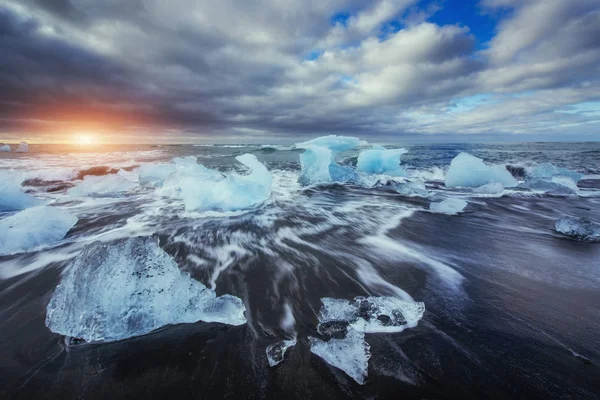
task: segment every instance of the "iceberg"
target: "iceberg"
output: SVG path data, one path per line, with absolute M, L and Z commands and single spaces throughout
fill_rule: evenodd
M 553 177 L 561 176 L 571 178 L 575 183 L 582 179 L 584 175 L 578 172 L 567 169 L 566 168 L 558 167 L 550 163 L 543 163 L 536 166 L 527 176 L 529 178 L 547 180 L 552 180 Z
M 555 230 L 559 233 L 580 241 L 584 241 L 595 242 L 600 241 L 600 224 L 595 223 L 587 218 L 573 217 L 562 217 L 555 222 Z
M 400 167 L 400 158 L 402 155 L 407 153 L 407 149 L 374 149 L 362 151 L 359 155 L 357 161 L 357 171 L 374 174 L 384 174 L 394 176 L 405 176 L 406 174 L 403 168 Z
M 296 345 L 296 338 L 291 340 L 284 340 L 278 341 L 270 345 L 266 349 L 266 353 L 268 361 L 270 367 L 274 367 L 283 361 L 287 349 Z
M 0 152 L 10 152 L 11 150 L 10 145 L 6 144 L 0 144 Z
M 539 178 L 535 178 L 527 179 L 524 183 L 519 184 L 519 188 L 537 191 L 542 191 L 555 196 L 563 196 L 576 194 L 578 189 L 576 184 L 571 178 L 565 177 L 560 177 L 558 178 L 552 178 L 552 180 L 548 180 Z
M 32 250 L 36 248 L 57 242 L 64 238 L 70 229 L 77 223 L 78 219 L 65 211 L 54 207 L 43 206 L 28 209 L 0 220 L 0 255 L 8 255 Z
M 335 182 L 347 182 L 356 180 L 356 172 L 350 167 L 338 165 L 335 161 L 335 155 L 340 152 L 349 150 L 365 143 L 354 137 L 348 137 L 331 135 L 314 139 L 309 141 L 296 144 L 296 147 L 305 150 L 300 156 L 301 168 L 301 173 L 299 179 L 300 184 L 305 185 L 325 184 Z
M 437 213 L 442 213 L 452 215 L 458 214 L 458 213 L 462 212 L 467 205 L 467 201 L 461 199 L 453 198 L 449 198 L 439 202 L 435 202 L 430 204 L 430 210 Z
M 169 176 L 175 172 L 175 164 L 159 163 L 154 164 L 145 164 L 140 167 L 138 171 L 139 177 L 139 181 L 140 185 L 144 185 L 161 186 Z
M 473 156 L 464 152 L 457 155 L 452 161 L 445 177 L 445 183 L 446 187 L 478 187 L 495 182 L 503 184 L 504 187 L 514 187 L 518 185 L 518 182 L 504 166 L 487 166 L 482 159 Z
M 101 176 L 86 175 L 80 184 L 68 190 L 68 194 L 75 196 L 110 197 L 120 195 L 137 186 L 137 182 L 133 181 L 128 177 L 118 173 Z
M 28 145 L 26 142 L 22 141 L 18 146 L 16 150 L 17 153 L 24 153 L 28 152 Z
M 262 203 L 270 197 L 272 185 L 272 176 L 265 166 L 257 160 L 256 156 L 249 154 L 237 156 L 236 160 L 250 169 L 250 174 L 242 175 L 235 173 L 225 176 L 218 172 L 207 168 L 197 163 L 192 164 L 182 163 L 178 164 L 178 185 L 187 211 L 198 211 L 215 210 L 232 211 L 244 209 Z
M 45 201 L 34 197 L 22 192 L 19 186 L 9 181 L 0 181 L 0 212 L 7 211 L 16 211 L 45 204 Z
M 368 363 L 371 356 L 369 344 L 364 340 L 364 333 L 349 329 L 345 337 L 340 339 L 333 338 L 328 341 L 323 341 L 317 338 L 309 337 L 311 352 L 323 359 L 327 363 L 343 371 L 359 384 L 363 385 L 367 379 L 368 371 Z
M 217 322 L 232 325 L 241 325 L 245 323 L 245 306 L 239 298 L 227 294 L 217 297 L 215 293 L 180 270 L 173 258 L 159 247 L 157 236 L 132 238 L 116 244 L 93 243 L 85 247 L 68 268 L 55 290 L 47 307 L 46 325 L 52 332 L 87 341 L 114 341 L 147 334 L 168 324 L 193 323 L 198 321 Z

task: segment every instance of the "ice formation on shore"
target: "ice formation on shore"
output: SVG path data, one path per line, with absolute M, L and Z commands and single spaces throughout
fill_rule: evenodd
M 555 230 L 559 233 L 577 240 L 595 242 L 600 240 L 600 224 L 595 223 L 587 218 L 573 217 L 562 217 L 555 222 Z
M 482 159 L 478 158 L 466 153 L 460 153 L 452 160 L 445 177 L 445 185 L 450 188 L 457 187 L 480 187 L 487 184 L 494 183 L 500 183 L 505 187 L 514 187 L 518 185 L 518 182 L 504 166 L 489 166 L 484 163 Z
M 357 158 L 357 172 L 363 172 L 373 174 L 384 174 L 394 176 L 405 176 L 406 174 L 404 170 L 400 165 L 400 159 L 402 155 L 407 153 L 407 149 L 390 149 L 379 148 L 362 151 Z
M 11 149 L 10 145 L 6 144 L 0 144 L 0 152 L 10 152 L 11 150 Z
M 70 229 L 77 223 L 78 219 L 67 212 L 55 207 L 43 206 L 26 209 L 6 218 L 0 220 L 0 255 L 6 255 L 29 251 L 38 247 L 51 244 L 63 239 Z
M 430 210 L 437 213 L 441 213 L 445 214 L 454 215 L 459 213 L 463 211 L 466 207 L 468 203 L 465 200 L 456 198 L 449 198 L 439 202 L 434 202 L 430 204 Z
M 159 247 L 157 237 L 138 237 L 114 244 L 94 243 L 85 247 L 68 268 L 57 286 L 47 307 L 46 326 L 52 331 L 63 335 L 88 341 L 114 341 L 146 334 L 166 325 L 202 321 L 238 325 L 245 324 L 245 306 L 239 298 L 228 294 L 217 297 L 214 291 L 209 289 L 180 270 L 173 258 Z
M 137 182 L 131 180 L 129 176 L 117 173 L 100 176 L 87 175 L 80 184 L 68 190 L 69 195 L 77 196 L 108 197 L 117 196 L 129 191 L 137 185 Z
M 283 361 L 287 349 L 296 345 L 296 339 L 292 339 L 290 340 L 283 340 L 273 343 L 266 348 L 266 353 L 268 362 L 271 367 L 273 367 L 277 365 Z
M 29 148 L 28 144 L 26 142 L 22 141 L 20 143 L 15 151 L 15 152 L 20 153 L 24 153 L 28 152 Z
M 5 179 L 4 181 L 0 181 L 0 212 L 7 211 L 16 211 L 45 204 L 44 200 L 36 198 L 25 193 L 21 189 L 18 185 Z

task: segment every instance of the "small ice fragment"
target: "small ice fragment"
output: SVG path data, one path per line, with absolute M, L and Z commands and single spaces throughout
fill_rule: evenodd
M 473 190 L 473 192 L 481 194 L 499 194 L 503 192 L 504 190 L 504 186 L 502 183 L 498 182 L 493 182 L 478 187 Z
M 449 198 L 440 202 L 430 203 L 430 210 L 434 212 L 447 214 L 452 215 L 462 212 L 468 203 L 464 200 L 455 198 Z
M 562 176 L 553 176 L 551 179 L 552 182 L 566 187 L 573 191 L 574 192 L 578 192 L 579 189 L 576 182 L 570 177 L 560 175 Z
M 396 192 L 404 196 L 411 197 L 428 197 L 429 193 L 426 188 L 424 182 L 416 181 L 411 182 L 407 182 L 396 186 Z
M 26 142 L 22 141 L 18 146 L 16 150 L 17 153 L 24 153 L 28 152 L 28 145 Z
M 384 149 L 373 149 L 362 151 L 359 155 L 357 161 L 357 171 L 374 174 L 385 174 L 393 176 L 403 176 L 406 174 L 404 170 L 400 165 L 400 157 L 408 151 L 402 148 L 403 149 L 392 149 L 388 150 Z
M 54 243 L 63 239 L 68 232 L 76 223 L 78 219 L 65 211 L 54 207 L 44 206 L 30 208 L 13 215 L 0 220 L 0 255 L 6 255 L 29 251 L 38 247 Z
M 266 353 L 268 361 L 270 366 L 273 367 L 277 365 L 283 361 L 287 349 L 296 345 L 296 338 L 291 340 L 282 340 L 269 345 L 266 349 Z
M 536 191 L 542 191 L 552 195 L 562 196 L 567 195 L 571 195 L 576 194 L 576 190 L 572 189 L 574 184 L 576 188 L 576 185 L 572 179 L 566 177 L 562 177 L 562 179 L 558 179 L 557 182 L 552 181 L 556 178 L 552 178 L 552 180 L 547 180 L 539 178 L 534 178 L 528 179 L 524 182 L 519 185 L 519 189 L 520 188 Z M 569 180 L 572 184 L 566 182 Z
M 124 176 L 121 174 L 109 174 L 102 176 L 95 176 L 89 175 L 85 176 L 82 182 L 75 187 L 68 190 L 68 194 L 75 196 L 109 197 L 122 194 L 137 186 L 137 183 Z
M 368 363 L 371 356 L 369 344 L 365 340 L 364 333 L 349 329 L 344 338 L 339 339 L 333 338 L 328 341 L 323 341 L 317 338 L 309 337 L 311 348 L 311 352 L 323 359 L 327 363 L 343 371 L 359 384 L 364 384 L 367 378 L 368 370 Z
M 203 321 L 239 325 L 246 323 L 244 315 L 245 307 L 239 298 L 229 295 L 216 296 L 215 292 L 181 271 L 174 260 L 158 246 L 158 237 L 132 238 L 116 244 L 93 243 L 85 247 L 68 268 L 57 286 L 47 307 L 46 326 L 53 332 L 87 341 L 115 341 L 149 333 L 165 325 Z
M 477 187 L 494 182 L 502 183 L 506 187 L 513 187 L 518 185 L 518 182 L 504 166 L 489 166 L 484 164 L 483 160 L 466 153 L 461 153 L 452 160 L 445 177 L 445 185 L 448 187 Z
M 9 181 L 5 180 L 6 181 L 0 181 L 0 212 L 5 211 L 16 211 L 45 204 L 45 201 L 34 197 L 22 192 L 19 186 Z
M 10 145 L 6 144 L 0 144 L 0 152 L 10 152 L 11 150 Z
M 559 233 L 577 240 L 593 242 L 600 241 L 600 224 L 595 223 L 587 218 L 573 217 L 562 217 L 555 222 L 555 230 Z
M 558 167 L 550 163 L 543 163 L 538 165 L 528 174 L 528 178 L 536 178 L 546 180 L 552 180 L 553 177 L 560 176 L 571 178 L 574 182 L 578 182 L 584 175 L 578 172 L 567 169 L 566 168 Z

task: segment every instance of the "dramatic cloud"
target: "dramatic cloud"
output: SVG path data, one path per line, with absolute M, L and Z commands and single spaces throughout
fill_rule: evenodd
M 218 2 L 203 0 L 0 0 L 0 139 L 23 132 L 52 134 L 85 128 L 132 134 L 259 137 L 331 133 L 409 137 L 438 134 L 506 137 L 513 134 L 568 138 L 600 137 L 600 0 L 484 0 L 470 5 L 471 14 L 453 22 L 440 22 L 453 5 L 451 1 L 385 0 L 310 0 L 301 2 L 281 0 L 226 0 Z M 480 25 L 484 18 L 496 26 Z

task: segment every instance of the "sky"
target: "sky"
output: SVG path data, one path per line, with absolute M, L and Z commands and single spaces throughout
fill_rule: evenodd
M 600 140 L 600 0 L 261 0 L 0 0 L 0 141 L 68 141 L 71 135 L 90 133 L 114 142 L 265 141 L 293 141 L 331 133 L 365 138 L 380 137 L 427 142 L 457 141 Z

